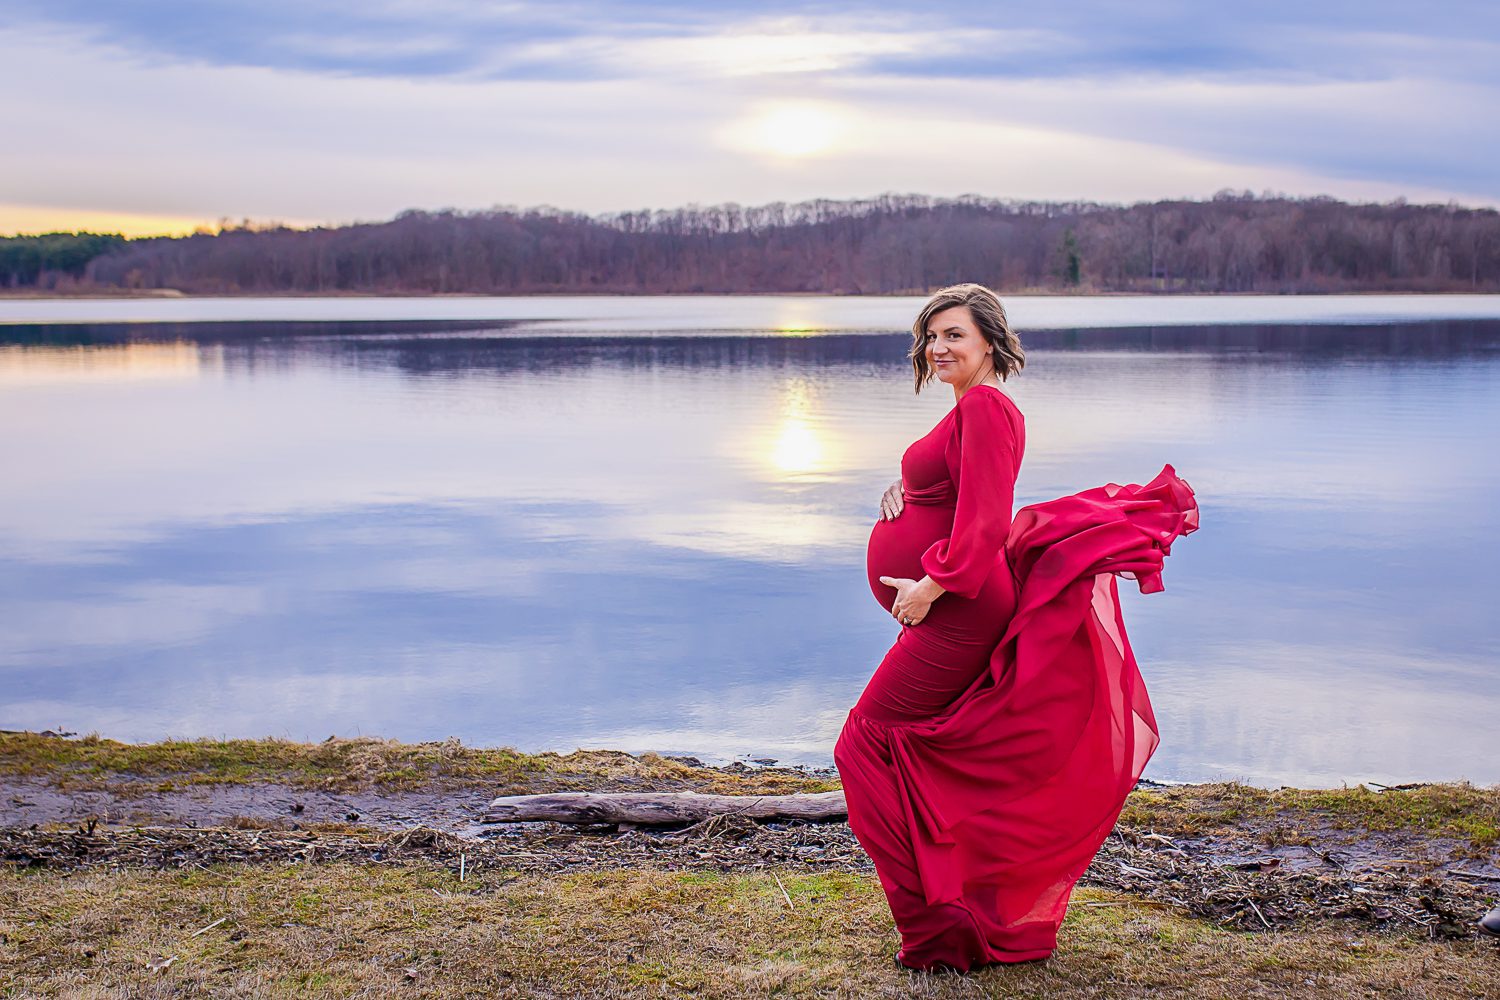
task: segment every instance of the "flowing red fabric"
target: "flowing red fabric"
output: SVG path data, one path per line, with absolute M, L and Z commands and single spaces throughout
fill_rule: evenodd
M 1160 592 L 1162 563 L 1175 539 L 1199 527 L 1194 493 L 1169 464 L 1145 486 L 1111 484 L 1024 508 L 1011 517 L 1014 483 L 1024 449 L 1024 419 L 1008 396 L 992 386 L 970 389 L 948 415 L 902 456 L 905 508 L 895 520 L 876 522 L 867 554 L 872 592 L 888 611 L 896 593 L 878 577 L 933 578 L 947 589 L 916 626 L 904 627 L 845 721 L 833 753 L 847 798 L 850 826 L 873 861 L 902 939 L 902 962 L 915 968 L 944 964 L 965 970 L 984 964 L 1033 960 L 1051 955 L 1072 889 L 1106 838 L 1159 740 L 1155 718 L 1121 618 L 1115 577 L 1134 579 L 1142 593 Z

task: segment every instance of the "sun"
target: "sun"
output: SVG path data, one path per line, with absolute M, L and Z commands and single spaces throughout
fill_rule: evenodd
M 732 145 L 744 151 L 791 159 L 814 157 L 835 150 L 847 131 L 847 119 L 836 106 L 821 102 L 783 102 L 766 106 L 731 126 L 726 137 Z

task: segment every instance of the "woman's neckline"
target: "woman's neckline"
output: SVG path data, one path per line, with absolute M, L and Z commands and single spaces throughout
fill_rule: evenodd
M 992 389 L 1002 397 L 1009 399 L 1009 397 L 999 386 L 993 385 L 987 382 L 982 382 L 966 391 L 965 396 L 981 388 L 988 388 Z M 962 400 L 955 401 L 955 407 Z

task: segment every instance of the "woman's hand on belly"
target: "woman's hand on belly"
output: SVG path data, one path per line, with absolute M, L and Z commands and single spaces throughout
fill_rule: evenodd
M 890 612 L 902 625 L 913 626 L 919 624 L 927 615 L 933 602 L 946 591 L 927 575 L 920 581 L 904 578 L 881 576 L 878 582 L 898 590 Z
M 902 481 L 898 479 L 883 495 L 880 502 L 880 520 L 893 520 L 901 515 L 904 504 L 904 499 Z

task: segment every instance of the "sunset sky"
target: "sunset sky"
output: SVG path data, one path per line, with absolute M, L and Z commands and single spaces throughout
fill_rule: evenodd
M 1494 4 L 1301 3 L 922 3 L 500 3 L 418 0 L 161 0 L 149 4 L 0 0 L 0 54 L 13 94 L 0 108 L 0 234 L 82 228 L 138 233 L 181 232 L 225 218 L 312 225 L 387 218 L 402 210 L 546 205 L 591 212 L 720 203 L 862 197 L 888 192 L 1125 202 L 1164 197 L 1206 197 L 1223 188 L 1369 199 L 1500 205 L 1500 15 Z

